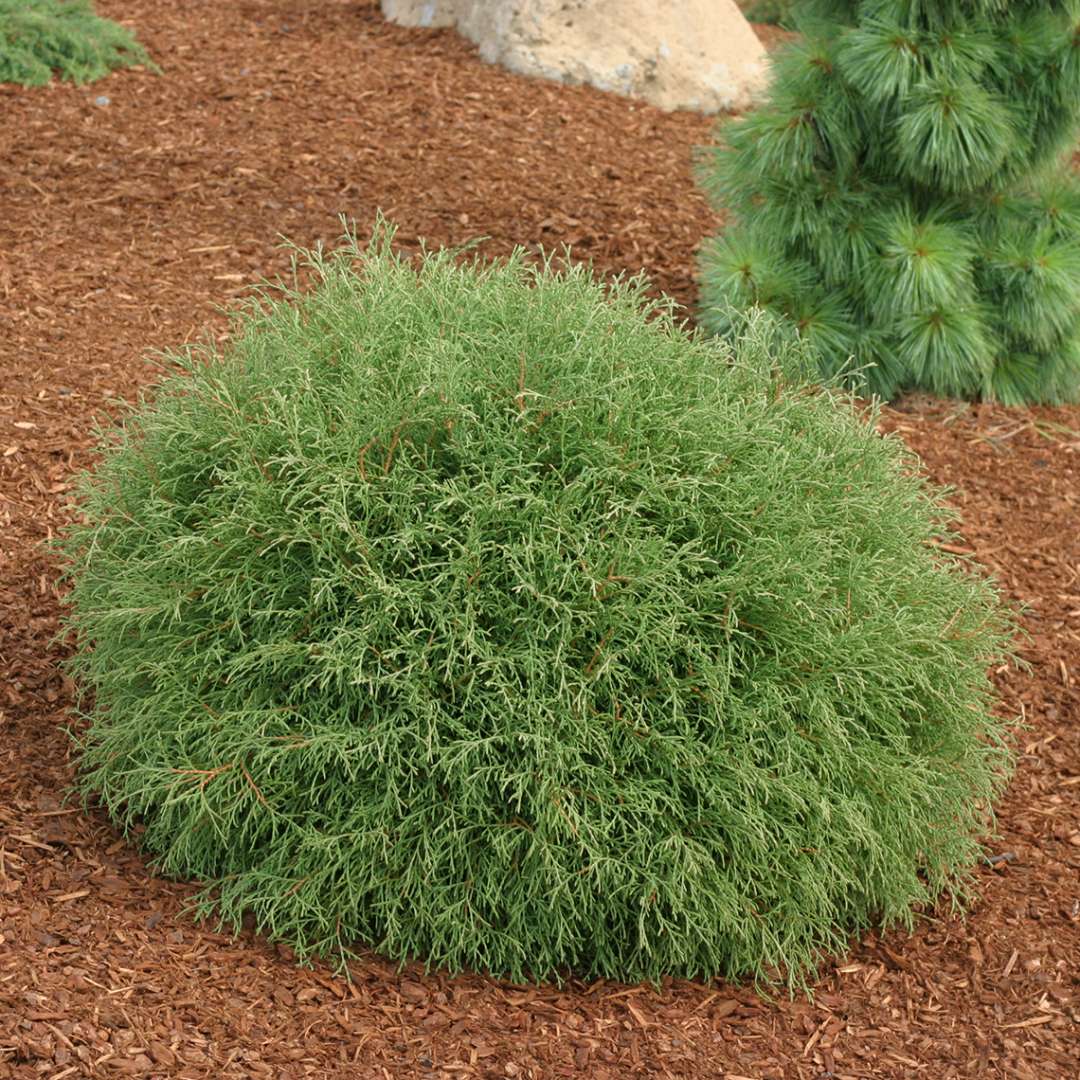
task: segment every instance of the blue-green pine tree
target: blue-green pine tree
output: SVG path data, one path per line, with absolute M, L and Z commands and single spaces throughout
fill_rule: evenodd
M 793 9 L 801 37 L 775 57 L 770 94 L 759 109 L 724 123 L 719 144 L 702 163 L 702 182 L 729 219 L 722 235 L 705 242 L 700 259 L 703 322 L 722 334 L 753 304 L 783 313 L 814 347 L 826 376 L 842 370 L 859 389 L 889 398 L 906 389 L 1013 403 L 1062 402 L 1080 397 L 1080 189 L 1068 165 L 1080 112 L 1080 3 L 1075 0 L 804 0 Z

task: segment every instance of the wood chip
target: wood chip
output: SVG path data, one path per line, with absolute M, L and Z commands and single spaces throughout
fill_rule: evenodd
M 1036 1026 L 1052 1022 L 1056 1018 L 1052 1015 L 1039 1015 L 1023 1021 L 1002 1025 L 1000 1030 L 1004 1030 Z

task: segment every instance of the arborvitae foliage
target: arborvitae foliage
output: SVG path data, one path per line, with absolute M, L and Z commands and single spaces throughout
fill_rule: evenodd
M 908 919 L 912 905 L 963 886 L 1007 758 L 985 671 L 1001 652 L 1005 620 L 989 586 L 935 546 L 945 515 L 896 440 L 882 439 L 848 407 L 796 380 L 797 345 L 773 341 L 760 324 L 735 348 L 684 333 L 666 306 L 649 312 L 638 281 L 603 287 L 585 270 L 457 263 L 449 254 L 427 255 L 417 271 L 382 240 L 310 259 L 316 288 L 267 295 L 240 318 L 230 346 L 176 357 L 184 370 L 133 411 L 83 488 L 85 517 L 65 540 L 88 724 L 79 741 L 83 784 L 125 830 L 136 825 L 163 872 L 204 879 L 203 907 L 235 925 L 249 911 L 263 930 L 308 954 L 367 944 L 390 956 L 530 978 L 568 971 L 615 978 L 800 973 L 866 924 Z
M 722 143 L 702 167 L 703 182 L 732 219 L 724 234 L 708 243 L 701 256 L 704 322 L 718 333 L 728 331 L 730 310 L 758 304 L 788 316 L 817 351 L 823 370 L 832 374 L 854 357 L 854 386 L 889 397 L 910 386 L 946 395 L 993 397 L 1007 403 L 1066 401 L 1080 393 L 1080 190 L 1061 158 L 1072 149 L 1080 108 L 1080 4 L 1068 0 L 805 0 L 792 8 L 803 37 L 776 57 L 770 96 L 761 109 L 722 128 Z
M 0 83 L 11 82 L 29 86 L 46 84 L 54 74 L 78 83 L 96 80 L 118 67 L 150 62 L 145 52 L 128 30 L 114 22 L 97 17 L 88 0 L 0 0 Z

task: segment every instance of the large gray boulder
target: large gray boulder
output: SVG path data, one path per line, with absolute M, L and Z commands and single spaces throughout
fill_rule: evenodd
M 385 17 L 404 26 L 453 27 L 478 45 L 482 59 L 522 74 L 587 85 L 640 98 L 665 109 L 688 109 L 711 113 L 742 110 L 763 89 L 766 75 L 765 51 L 733 0 L 381 0 Z

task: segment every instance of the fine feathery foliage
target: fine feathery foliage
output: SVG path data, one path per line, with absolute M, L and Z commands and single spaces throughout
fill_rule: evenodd
M 236 925 L 247 911 L 266 933 L 308 953 L 345 955 L 361 942 L 391 957 L 536 979 L 569 971 L 619 979 L 747 974 L 795 981 L 859 927 L 902 920 L 944 890 L 961 899 L 1008 759 L 1003 722 L 993 717 L 986 666 L 1000 659 L 1009 624 L 991 586 L 937 547 L 948 517 L 896 440 L 880 438 L 837 394 L 799 381 L 800 349 L 757 318 L 736 347 L 684 332 L 668 305 L 649 306 L 639 280 L 600 285 L 586 268 L 529 267 L 521 253 L 493 266 L 438 252 L 410 265 L 380 229 L 370 246 L 302 256 L 315 288 L 269 287 L 240 315 L 225 351 L 209 346 L 174 357 L 181 367 L 103 443 L 103 461 L 82 488 L 84 515 L 64 539 L 86 724 L 77 736 L 83 789 L 147 846 L 163 872 L 204 880 L 201 909 Z
M 722 125 L 720 143 L 702 162 L 702 181 L 731 222 L 724 233 L 705 244 L 701 256 L 703 323 L 716 333 L 729 333 L 733 313 L 755 304 L 781 313 L 816 352 L 827 376 L 846 370 L 851 386 L 887 398 L 914 386 L 945 395 L 994 398 L 1008 404 L 1069 402 L 1080 394 L 1080 185 L 1061 157 L 1072 149 L 1080 113 L 1080 4 L 1070 0 L 802 0 L 790 9 L 802 37 L 776 55 L 769 97 L 757 111 Z
M 146 53 L 127 29 L 112 21 L 98 17 L 87 0 L 0 0 L 0 83 L 10 82 L 30 86 L 47 84 L 54 74 L 77 83 L 91 82 L 104 76 L 115 68 L 137 64 L 151 65 Z

